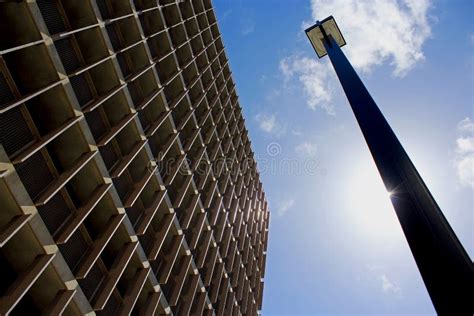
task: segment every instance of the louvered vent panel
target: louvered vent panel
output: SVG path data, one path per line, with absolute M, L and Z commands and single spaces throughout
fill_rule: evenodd
M 106 268 L 110 268 L 113 264 L 117 256 L 116 252 L 112 250 L 111 250 L 106 247 L 102 253 L 101 252 L 100 257 L 106 267 Z
M 96 2 L 97 4 L 103 20 L 106 20 L 111 18 L 112 16 L 109 9 L 107 5 L 107 0 L 96 0 Z
M 66 31 L 66 28 L 56 3 L 56 1 L 52 0 L 39 0 L 36 2 L 39 8 L 50 34 L 55 34 L 60 33 Z
M 97 290 L 105 275 L 100 269 L 97 262 L 96 262 L 89 272 L 86 278 L 83 279 L 78 281 L 81 288 L 88 300 L 91 300 Z
M 62 255 L 71 270 L 74 271 L 77 266 L 82 258 L 86 253 L 89 247 L 87 242 L 84 238 L 79 228 L 78 228 L 65 244 L 58 245 Z
M 71 38 L 66 38 L 64 39 L 58 40 L 54 43 L 57 51 L 62 62 L 64 68 L 67 73 L 70 73 L 76 70 L 80 67 L 80 62 L 72 44 Z
M 128 191 L 129 191 L 131 186 L 130 183 L 126 174 L 122 174 L 121 176 L 113 180 L 114 184 L 115 187 L 123 203 L 124 202 L 125 202 L 127 195 Z
M 0 139 L 3 146 L 7 154 L 11 155 L 18 151 L 27 145 L 35 139 L 29 128 L 26 121 L 21 112 L 20 107 L 16 107 L 0 115 Z
M 7 83 L 7 81 L 3 73 L 1 71 L 0 73 L 0 108 L 5 108 L 5 104 L 6 105 L 12 102 L 15 98 L 13 93 Z
M 152 245 L 154 238 L 154 233 L 151 228 L 148 228 L 147 232 L 144 234 L 140 236 L 138 236 L 140 243 L 145 251 L 147 253 L 148 253 L 150 248 Z
M 158 51 L 156 47 L 155 41 L 152 39 L 147 42 L 149 47 L 152 58 L 154 59 L 158 57 Z
M 87 104 L 87 103 L 93 99 L 93 96 L 88 84 L 88 83 L 83 73 L 79 75 L 70 78 L 70 82 L 73 89 L 75 93 L 77 99 L 81 107 L 82 107 Z
M 96 111 L 89 112 L 84 115 L 86 119 L 90 129 L 96 141 L 97 141 L 107 132 L 107 128 L 103 121 L 99 111 L 95 110 Z
M 2 280 L 2 282 L 0 282 L 0 295 L 4 295 L 4 294 L 8 289 L 9 285 L 11 285 L 17 279 L 18 275 L 11 264 L 7 259 L 4 254 L 0 249 L 0 280 Z
M 63 224 L 64 224 L 71 214 L 71 211 L 63 197 L 61 193 L 57 193 L 47 204 L 38 207 L 38 211 L 46 226 L 53 236 Z
M 117 59 L 118 62 L 123 75 L 125 77 L 129 76 L 131 73 L 130 66 L 129 68 L 127 61 L 126 63 L 126 58 L 124 54 L 125 53 L 121 53 L 116 55 Z
M 150 140 L 148 143 L 150 147 L 151 151 L 153 155 L 153 157 L 157 157 L 159 152 L 159 150 L 157 146 L 153 140 Z
M 146 131 L 147 129 L 150 125 L 150 120 L 147 114 L 147 111 L 145 110 L 143 110 L 139 112 L 138 116 L 144 130 Z
M 106 305 L 103 310 L 95 312 L 100 316 L 113 316 L 118 315 L 118 310 L 120 306 L 120 304 L 115 295 L 111 295 Z
M 102 158 L 108 170 L 110 171 L 113 166 L 117 161 L 118 157 L 113 147 L 113 145 L 112 141 L 106 145 L 99 148 Z
M 165 92 L 165 96 L 166 100 L 169 104 L 173 104 L 173 102 L 175 98 L 175 93 L 173 93 L 172 88 L 169 86 L 165 86 L 164 90 Z M 194 99 L 193 101 L 191 97 L 191 100 L 194 104 Z M 158 66 L 157 68 L 159 69 Z
M 145 35 L 147 36 L 150 35 L 149 29 L 146 17 L 145 18 L 145 14 L 140 14 L 139 17 L 140 23 Z
M 176 2 L 175 0 L 158 0 L 158 4 L 164 6 L 171 3 Z
M 51 173 L 41 152 L 38 152 L 24 162 L 20 164 L 15 168 L 19 176 L 30 196 L 34 200 L 54 179 L 53 174 Z
M 114 24 L 110 24 L 106 25 L 106 27 L 107 33 L 109 37 L 109 38 L 114 49 L 115 50 L 119 50 L 121 47 L 120 40 L 118 35 Z
M 161 267 L 164 262 L 163 260 L 155 260 L 151 262 L 150 261 L 150 265 L 152 269 L 155 274 L 155 275 L 159 275 L 159 271 Z
M 126 212 L 133 226 L 136 224 L 142 213 L 142 210 L 136 205 L 133 206 L 129 208 L 126 208 Z
M 143 4 L 141 0 L 137 0 L 133 1 L 134 4 L 136 9 L 140 11 L 141 10 L 143 10 Z
M 130 95 L 134 104 L 134 105 L 138 105 L 139 103 L 142 99 L 141 95 L 137 87 L 133 81 L 132 83 L 127 86 L 130 93 Z

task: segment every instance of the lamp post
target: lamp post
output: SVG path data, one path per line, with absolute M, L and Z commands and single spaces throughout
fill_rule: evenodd
M 333 17 L 330 16 L 309 28 L 305 31 L 319 58 L 328 55 L 335 70 L 387 190 L 390 194 L 390 198 L 412 253 L 437 313 L 443 315 L 472 315 L 474 311 L 474 266 L 467 253 L 453 231 L 433 197 L 388 123 L 350 63 L 340 48 L 346 43 Z

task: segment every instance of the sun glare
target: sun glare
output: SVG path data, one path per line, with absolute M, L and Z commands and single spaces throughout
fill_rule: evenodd
M 364 234 L 372 237 L 381 236 L 390 237 L 396 234 L 400 234 L 400 228 L 390 200 L 391 192 L 387 192 L 380 176 L 373 162 L 367 159 L 360 159 L 353 169 L 353 173 L 350 177 L 348 183 L 346 197 L 346 208 L 351 218 L 350 223 L 356 225 L 356 229 L 362 230 Z

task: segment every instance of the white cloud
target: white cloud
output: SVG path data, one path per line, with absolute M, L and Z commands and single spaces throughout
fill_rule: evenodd
M 313 24 L 315 20 L 324 18 L 330 15 L 334 16 L 348 44 L 344 49 L 352 63 L 358 70 L 369 72 L 376 66 L 388 62 L 394 67 L 393 72 L 395 76 L 403 77 L 416 65 L 424 60 L 423 45 L 431 35 L 428 14 L 432 0 L 311 0 L 312 18 L 301 25 L 303 29 Z M 286 85 L 292 79 L 297 79 L 302 87 L 307 99 L 307 105 L 312 109 L 321 108 L 329 114 L 334 115 L 336 111 L 331 103 L 332 95 L 332 87 L 335 81 L 334 71 L 328 62 L 328 58 L 319 60 L 298 54 L 294 54 L 280 60 L 279 68 L 285 79 Z
M 275 115 L 258 114 L 255 118 L 257 121 L 259 125 L 260 129 L 268 133 L 271 133 L 275 131 L 277 124 Z
M 227 19 L 227 17 L 233 12 L 231 11 L 233 10 L 230 9 L 226 10 L 222 15 L 221 21 L 222 19 L 222 21 L 226 19 Z
M 247 24 L 243 25 L 241 32 L 244 36 L 249 34 L 253 32 L 254 32 L 255 28 L 255 24 L 250 22 Z
M 317 148 L 316 144 L 311 143 L 307 142 L 305 142 L 298 144 L 295 148 L 295 152 L 299 155 L 305 157 L 315 157 L 317 153 Z
M 424 55 L 422 49 L 424 43 L 431 35 L 431 30 L 428 20 L 428 13 L 431 6 L 431 0 L 385 0 L 381 1 L 365 0 L 311 0 L 312 20 L 322 19 L 330 15 L 334 16 L 348 44 L 345 49 L 353 65 L 360 70 L 369 71 L 376 65 L 380 65 L 387 61 L 395 67 L 393 73 L 397 76 L 404 76 L 418 63 L 424 60 Z
M 298 137 L 303 135 L 303 134 L 299 127 L 295 127 L 295 128 L 291 130 L 291 132 L 294 136 L 298 136 Z
M 458 132 L 461 132 L 474 133 L 474 124 L 469 117 L 466 117 L 458 123 L 457 128 Z
M 295 201 L 294 199 L 291 199 L 281 202 L 277 209 L 277 216 L 281 217 L 287 213 L 287 211 L 293 207 L 295 203 Z
M 334 108 L 332 104 L 330 104 L 331 98 L 331 92 L 329 80 L 330 72 L 332 70 L 327 62 L 320 62 L 308 57 L 296 54 L 285 58 L 280 61 L 279 67 L 287 84 L 292 78 L 297 78 L 302 86 L 307 98 L 307 103 L 308 107 L 314 110 L 319 107 L 324 110 L 329 114 L 334 115 Z
M 474 188 L 474 122 L 472 122 L 470 118 L 466 117 L 466 118 L 459 122 L 457 126 L 457 130 L 459 135 L 456 141 L 456 155 L 454 163 L 459 183 L 464 186 Z
M 270 134 L 274 136 L 279 137 L 285 134 L 286 132 L 286 125 L 282 121 L 278 119 L 276 114 L 260 113 L 253 118 L 257 121 L 257 122 L 260 129 L 266 133 Z
M 456 164 L 456 170 L 458 178 L 459 181 L 461 185 L 469 187 L 474 188 L 474 154 L 472 153 L 470 154 L 465 156 L 457 159 Z
M 458 153 L 462 154 L 466 154 L 472 152 L 474 152 L 474 137 L 459 137 L 456 141 L 456 148 Z
M 368 264 L 367 269 L 369 273 L 370 278 L 375 281 L 376 286 L 380 288 L 383 293 L 390 294 L 401 294 L 401 288 L 394 281 L 390 279 L 384 271 L 384 267 L 382 265 Z
M 255 15 L 253 11 L 249 10 L 243 10 L 240 12 L 241 16 L 240 22 L 241 26 L 241 33 L 244 37 L 245 36 L 254 32 L 256 24 L 255 19 Z
M 390 280 L 389 279 L 386 274 L 382 274 L 380 277 L 380 278 L 382 282 L 382 290 L 384 293 L 388 293 L 399 294 L 400 292 L 400 287 Z

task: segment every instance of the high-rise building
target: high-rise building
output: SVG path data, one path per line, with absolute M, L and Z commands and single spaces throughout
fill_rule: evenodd
M 39 0 L 0 2 L 0 314 L 25 315 L 135 314 L 146 315 L 256 315 L 261 308 L 269 218 L 267 206 L 214 12 L 210 0 L 174 1 L 136 0 Z

